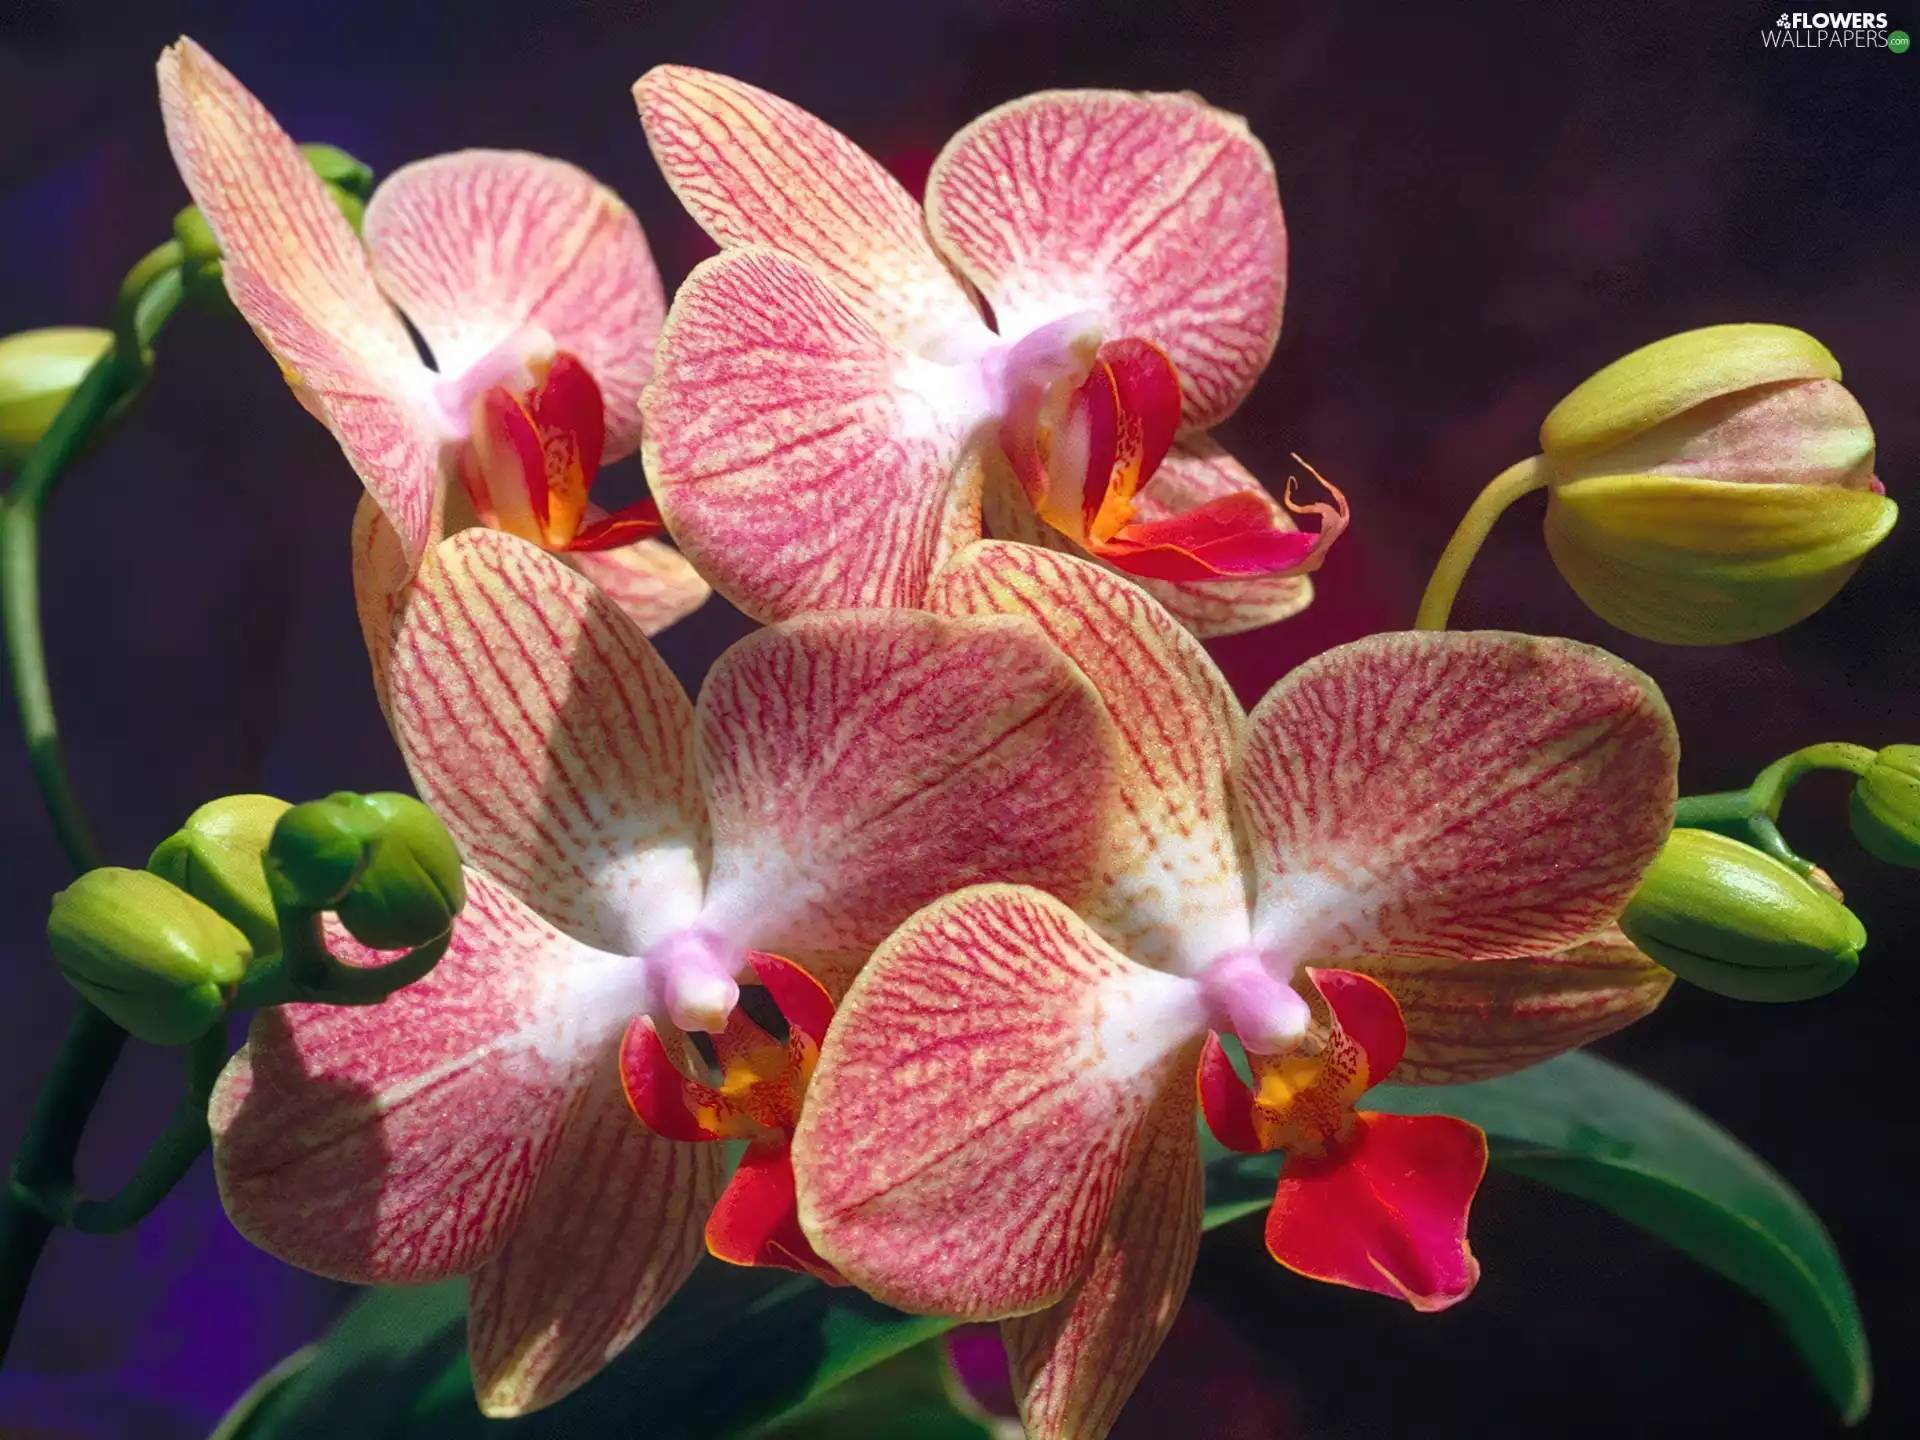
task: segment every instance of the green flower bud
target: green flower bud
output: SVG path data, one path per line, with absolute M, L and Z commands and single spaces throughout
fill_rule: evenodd
M 279 951 L 280 939 L 273 901 L 264 868 L 264 857 L 276 823 L 291 807 L 284 801 L 265 795 L 235 795 L 210 802 L 191 813 L 183 827 L 158 845 L 146 868 L 215 910 L 244 933 L 257 957 Z
M 48 923 L 48 938 L 64 975 L 89 1001 L 133 1035 L 155 1044 L 174 1045 L 191 1042 L 223 1019 L 227 1003 L 254 956 L 244 934 L 212 909 L 150 872 L 111 867 L 89 871 L 56 896 Z
M 1607 622 L 1643 638 L 1678 644 L 1725 644 L 1774 633 L 1810 615 L 1829 600 L 1894 523 L 1898 510 L 1874 475 L 1875 438 L 1865 413 L 1840 382 L 1840 367 L 1817 340 L 1787 326 L 1719 325 L 1666 338 L 1608 365 L 1560 401 L 1541 428 L 1541 445 L 1551 476 L 1545 540 L 1557 567 L 1584 602 Z
M 1787 1001 L 1811 998 L 1835 990 L 1855 973 L 1867 933 L 1856 916 L 1844 905 L 1782 863 L 1733 838 L 1703 829 L 1675 829 L 1619 920 L 1620 928 L 1640 949 L 1683 978 L 1716 993 L 1744 1000 Z
M 266 862 L 270 882 L 281 897 L 308 910 L 332 910 L 352 936 L 374 949 L 391 950 L 419 946 L 444 934 L 466 901 L 458 848 L 431 810 L 414 798 L 388 792 L 365 796 L 344 792 L 290 809 L 277 824 Z
M 1870 769 L 1857 782 L 1850 800 L 1851 831 L 1865 850 L 1884 862 L 1906 868 L 1920 868 L 1920 745 L 1895 745 L 1879 750 Z
M 333 188 L 361 201 L 370 199 L 374 186 L 374 175 L 371 168 L 344 150 L 325 143 L 308 143 L 300 146 L 301 151 L 314 171 Z
M 57 327 L 22 332 L 0 339 L 0 469 L 18 464 L 39 442 L 89 369 L 114 346 L 114 336 L 107 330 L 79 327 Z

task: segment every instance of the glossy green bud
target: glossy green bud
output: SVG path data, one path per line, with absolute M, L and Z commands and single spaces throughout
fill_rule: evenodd
M 313 170 L 333 188 L 363 202 L 370 198 L 374 187 L 374 175 L 371 167 L 338 147 L 318 142 L 300 145 L 300 150 Z
M 287 802 L 266 795 L 235 795 L 210 802 L 191 813 L 183 827 L 161 843 L 149 859 L 147 868 L 216 911 L 245 934 L 256 956 L 278 952 L 280 939 L 274 906 L 263 862 L 276 823 L 291 808 Z
M 221 1021 L 230 998 L 254 956 L 243 933 L 216 912 L 151 872 L 110 867 L 89 871 L 56 896 L 48 923 L 48 938 L 64 975 L 85 997 L 119 1025 L 143 1040 L 162 1045 L 187 1044 Z
M 0 339 L 0 468 L 15 466 L 37 445 L 89 369 L 114 346 L 114 336 L 107 330 L 81 327 L 55 327 L 22 332 Z
M 1784 864 L 1739 841 L 1715 832 L 1686 828 L 1674 830 L 1621 917 L 1619 927 L 1639 948 L 1686 980 L 1718 994 L 1753 1001 L 1793 1001 L 1826 994 L 1852 978 L 1867 938 L 1863 925 L 1847 907 Z
M 1867 416 L 1840 382 L 1840 368 L 1829 351 L 1803 332 L 1776 325 L 1744 324 L 1709 327 L 1662 339 L 1603 368 L 1559 402 L 1541 429 L 1541 445 L 1551 479 L 1545 536 L 1553 561 L 1582 600 L 1605 621 L 1640 637 L 1675 644 L 1725 644 L 1771 634 L 1801 620 L 1824 605 L 1893 526 L 1898 512 L 1874 474 L 1875 440 Z
M 309 910 L 333 910 L 351 935 L 374 949 L 391 950 L 421 945 L 444 934 L 466 899 L 458 849 L 434 813 L 417 799 L 394 793 L 362 795 L 343 792 L 290 809 L 277 824 L 266 862 L 270 881 L 279 895 Z
M 1920 868 L 1920 745 L 1895 745 L 1879 750 L 1870 769 L 1857 782 L 1850 800 L 1851 831 L 1865 850 L 1884 862 L 1906 868 Z

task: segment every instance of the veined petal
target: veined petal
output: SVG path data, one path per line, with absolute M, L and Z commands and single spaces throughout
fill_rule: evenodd
M 237 1228 L 261 1247 L 299 1267 L 357 1284 L 421 1283 L 467 1272 L 500 1249 L 520 1222 L 536 1183 L 554 1156 L 588 1073 L 565 1022 L 564 990 L 605 958 L 549 927 L 489 877 L 469 869 L 467 899 L 446 954 L 428 976 L 373 1006 L 290 1005 L 259 1011 L 246 1042 L 221 1075 L 209 1109 L 215 1168 L 224 1205 Z M 330 926 L 328 946 L 351 964 L 379 959 Z
M 563 929 L 601 947 L 636 956 L 667 933 L 690 923 L 699 905 L 707 828 L 692 756 L 692 709 L 676 680 L 634 624 L 585 578 L 531 545 L 496 531 L 475 528 L 441 543 L 416 579 L 394 639 L 390 686 L 396 735 L 422 798 L 443 818 L 470 862 L 492 874 Z
M 476 1395 L 486 1415 L 515 1416 L 553 1403 L 589 1379 L 624 1348 L 679 1288 L 703 1252 L 702 1227 L 721 1190 L 725 1159 L 720 1147 L 683 1144 L 654 1134 L 634 1119 L 621 1092 L 611 1044 L 601 1049 L 591 1084 L 510 1240 L 472 1279 L 469 1302 L 469 1345 Z
M 1089 1271 L 1158 1101 L 1170 1087 L 1188 1086 L 1205 1016 L 1196 984 L 1125 960 L 1058 900 L 1024 887 L 982 886 L 945 898 L 915 915 L 880 948 L 849 990 L 828 1037 L 793 1144 L 801 1223 L 819 1254 L 878 1299 L 912 1311 L 979 1319 L 1004 1318 L 1052 1305 Z
M 1098 880 L 1105 820 L 1114 804 L 1113 732 L 1093 687 L 1030 621 L 1003 616 L 955 619 L 904 610 L 801 617 L 739 641 L 711 669 L 697 704 L 701 764 L 713 826 L 713 861 L 701 923 L 750 948 L 783 953 L 871 949 L 920 906 L 966 884 L 994 879 L 1034 885 L 1076 900 Z
M 1341 492 L 1334 489 L 1335 503 L 1312 506 L 1322 514 L 1322 530 L 1312 534 L 1272 526 L 1262 498 L 1242 493 L 1211 500 L 1191 511 L 1164 519 L 1129 523 L 1106 540 L 1092 545 L 1094 553 L 1125 573 L 1167 581 L 1186 582 L 1273 577 L 1310 572 L 1321 564 L 1329 547 L 1347 527 L 1347 508 Z
M 920 206 L 885 168 L 838 131 L 784 99 L 732 78 L 683 66 L 662 65 L 646 73 L 633 90 L 652 153 L 676 195 L 711 237 L 725 249 L 762 244 L 810 265 L 891 341 L 918 351 L 955 332 L 986 338 L 985 327 L 971 300 L 928 240 Z
M 1045 1310 L 1002 1322 L 1002 1333 L 1017 1402 L 1028 1440 L 1103 1440 L 1177 1317 L 1198 1255 L 1205 1187 L 1189 1090 L 1180 1074 L 1162 1095 L 1143 1130 L 1137 1153 L 1116 1197 L 1108 1226 L 1086 1275 L 1063 1300 Z
M 1399 1084 L 1458 1084 L 1509 1073 L 1590 1043 L 1653 1012 L 1671 986 L 1674 975 L 1643 954 L 1613 926 L 1597 936 L 1548 955 L 1497 960 L 1423 959 L 1390 955 L 1354 962 L 1354 968 L 1384 983 L 1399 1004 L 1407 1029 L 1407 1051 L 1393 1078 Z
M 1418 632 L 1376 636 L 1326 652 L 1283 678 L 1254 709 L 1237 791 L 1252 834 L 1259 884 L 1255 942 L 1298 963 L 1393 954 L 1483 960 L 1543 953 L 1575 944 L 1613 921 L 1667 834 L 1676 791 L 1677 740 L 1671 718 L 1651 679 L 1604 652 L 1575 642 L 1495 632 Z
M 1265 1229 L 1268 1250 L 1281 1264 L 1308 1277 L 1402 1299 L 1421 1311 L 1442 1310 L 1465 1298 L 1479 1278 L 1479 1265 L 1466 1240 L 1467 1215 L 1487 1162 L 1486 1136 L 1475 1126 L 1451 1116 L 1406 1116 L 1361 1112 L 1352 1137 L 1339 1153 L 1322 1159 L 1288 1158 Z
M 704 261 L 679 290 L 660 343 L 655 378 L 642 396 L 643 448 L 651 487 L 676 542 L 720 592 L 756 619 L 773 620 L 806 610 L 920 604 L 929 577 L 953 550 L 979 534 L 977 470 L 962 462 L 975 407 L 961 383 L 963 372 L 921 361 L 898 348 L 805 264 L 770 250 L 754 247 Z
M 158 68 L 162 111 L 171 149 L 186 185 L 221 243 L 225 286 L 303 403 L 335 435 L 359 477 L 401 537 L 408 558 L 416 563 L 430 540 L 441 483 L 440 451 L 445 432 L 431 405 L 432 373 L 420 362 L 401 321 L 381 295 L 359 240 L 298 148 L 259 101 L 201 47 L 185 38 L 162 54 Z
M 1130 958 L 1187 973 L 1250 939 L 1249 900 L 1241 843 L 1235 834 L 1228 778 L 1245 738 L 1246 716 L 1229 687 L 1203 648 L 1141 590 L 1089 561 L 1006 542 L 979 542 L 963 551 L 939 574 L 929 594 L 928 606 L 945 613 L 1027 615 L 1094 682 L 1119 733 L 1119 798 L 1106 883 L 1082 911 Z
M 1268 363 L 1278 336 L 1285 288 L 1286 231 L 1271 159 L 1241 118 L 1213 108 L 1194 95 L 1055 90 L 1030 95 L 989 111 L 959 132 L 936 159 L 927 186 L 927 218 L 934 242 L 991 303 L 1003 334 L 1016 335 L 1061 314 L 1090 309 L 1103 313 L 1109 337 L 1144 337 L 1164 349 L 1179 371 L 1185 426 L 1205 429 L 1233 410 Z
M 1292 617 L 1312 602 L 1312 581 L 1306 573 L 1170 582 L 1138 574 L 1130 577 L 1198 637 L 1205 639 L 1240 633 Z M 1193 435 L 1173 447 L 1137 498 L 1137 518 L 1148 523 L 1169 519 L 1231 494 L 1250 494 L 1266 507 L 1269 526 L 1282 532 L 1298 528 L 1291 514 L 1235 459 L 1207 435 Z
M 519 328 L 531 325 L 547 331 L 558 351 L 575 355 L 588 367 L 605 403 L 606 460 L 632 453 L 639 436 L 638 396 L 652 372 L 652 353 L 667 309 L 663 287 L 640 223 L 617 195 L 574 165 L 529 153 L 475 149 L 438 156 L 401 167 L 381 183 L 368 205 L 362 230 L 380 285 L 421 332 L 443 377 L 456 378 Z
M 642 540 L 636 543 L 605 550 L 569 552 L 562 561 L 588 578 L 647 635 L 655 635 L 699 608 L 711 596 L 711 588 L 679 551 L 659 540 Z
M 410 569 L 401 540 L 371 495 L 363 494 L 356 507 L 351 531 L 352 575 L 357 613 L 370 664 L 376 697 L 383 714 L 390 719 L 389 670 L 395 617 L 410 577 Z

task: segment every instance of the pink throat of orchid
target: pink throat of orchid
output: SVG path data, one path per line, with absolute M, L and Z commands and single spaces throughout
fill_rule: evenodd
M 1266 1055 L 1285 1054 L 1297 1049 L 1307 1034 L 1310 1018 L 1309 1004 L 1275 970 L 1288 969 L 1255 947 L 1249 946 L 1229 951 L 1212 961 L 1197 977 L 1206 1011 L 1208 1029 L 1236 1035 L 1247 1052 Z
M 736 977 L 745 962 L 745 951 L 711 930 L 695 927 L 673 933 L 646 951 L 646 1005 L 652 1015 L 665 1017 L 681 1030 L 720 1033 L 725 1029 L 740 995 Z
M 570 353 L 556 350 L 551 336 L 536 327 L 522 327 L 436 394 L 441 405 L 467 433 L 458 455 L 458 472 L 480 521 L 551 551 L 591 551 L 629 544 L 659 533 L 663 527 L 653 501 L 643 500 L 612 515 L 591 503 L 588 495 L 601 466 L 607 437 L 604 404 L 599 387 L 584 363 Z

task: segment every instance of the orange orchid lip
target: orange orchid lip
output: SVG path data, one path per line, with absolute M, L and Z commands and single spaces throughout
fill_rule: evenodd
M 475 396 L 470 409 L 471 437 L 460 458 L 459 474 L 481 521 L 555 552 L 601 550 L 651 537 L 664 529 L 654 502 L 647 498 L 610 515 L 589 504 L 589 492 L 601 464 L 606 438 L 605 409 L 599 388 L 584 363 L 563 351 L 543 368 L 535 366 L 531 385 L 519 393 L 505 384 L 488 385 Z

